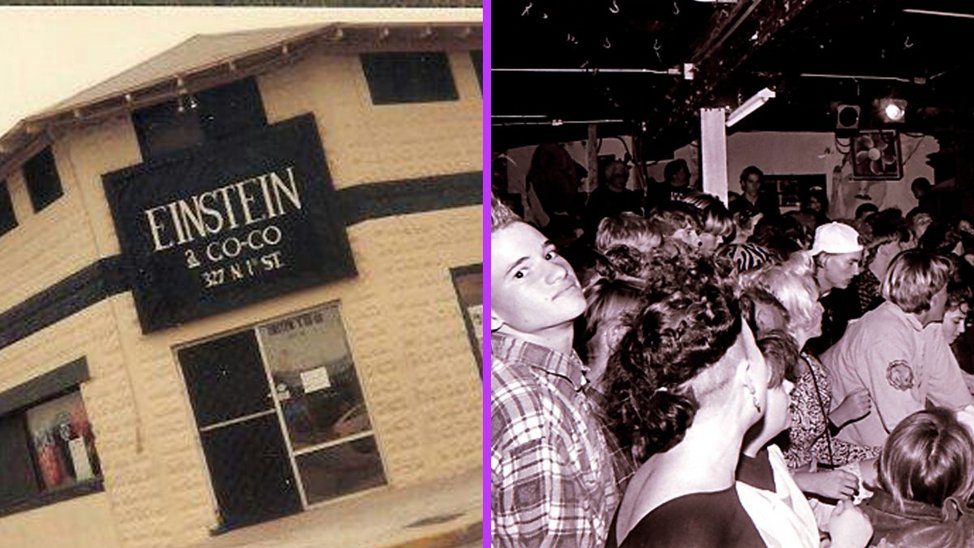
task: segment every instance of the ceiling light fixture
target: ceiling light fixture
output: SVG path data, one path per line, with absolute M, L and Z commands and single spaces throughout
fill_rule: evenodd
M 879 117 L 886 123 L 902 123 L 905 119 L 907 104 L 907 100 L 892 98 L 877 99 L 875 103 Z
M 776 97 L 776 93 L 772 90 L 768 88 L 763 88 L 740 106 L 729 114 L 725 123 L 726 127 L 731 127 L 761 107 L 772 98 Z

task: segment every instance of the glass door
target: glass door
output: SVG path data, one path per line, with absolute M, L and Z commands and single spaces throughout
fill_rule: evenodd
M 177 354 L 187 388 L 219 509 L 222 528 L 230 529 L 260 522 L 301 511 L 302 505 L 284 437 L 282 433 L 253 329 L 177 350 Z
M 257 327 L 257 334 L 264 360 L 271 377 L 272 391 L 279 407 L 306 504 L 311 504 L 386 484 L 386 479 L 361 388 L 348 345 L 338 306 L 333 305 Z

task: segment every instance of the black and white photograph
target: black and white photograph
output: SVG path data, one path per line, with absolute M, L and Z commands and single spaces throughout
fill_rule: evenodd
M 962 1 L 683 0 L 559 2 L 551 0 L 517 0 L 491 5 L 490 126 L 490 513 L 492 546 L 667 547 L 974 547 L 974 335 L 968 331 L 974 279 L 974 102 L 967 83 L 974 59 L 962 43 L 974 30 L 973 7 Z

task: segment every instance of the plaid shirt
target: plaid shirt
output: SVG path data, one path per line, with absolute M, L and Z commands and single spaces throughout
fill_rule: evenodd
M 603 546 L 619 496 L 610 450 L 586 392 L 581 360 L 574 353 L 570 356 L 506 336 L 494 334 L 492 338 L 491 403 L 491 484 L 492 540 L 496 547 L 518 546 Z

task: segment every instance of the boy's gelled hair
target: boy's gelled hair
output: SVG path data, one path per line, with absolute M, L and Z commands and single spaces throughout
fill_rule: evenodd
M 523 220 L 519 217 L 505 204 L 498 199 L 492 193 L 491 198 L 491 233 L 495 232 L 516 222 L 523 222 Z

